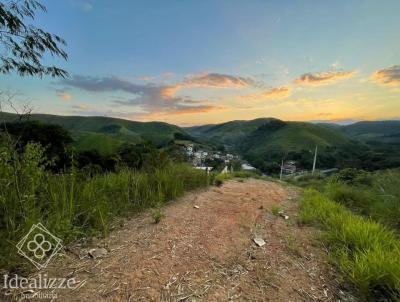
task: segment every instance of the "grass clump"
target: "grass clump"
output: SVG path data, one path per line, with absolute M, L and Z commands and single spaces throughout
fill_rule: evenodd
M 393 231 L 379 223 L 354 214 L 344 206 L 333 201 L 315 190 L 306 190 L 301 206 L 301 215 L 300 219 L 302 223 L 317 225 L 325 230 L 322 238 L 329 246 L 334 261 L 345 275 L 356 287 L 365 300 L 372 301 L 398 301 L 400 297 L 400 242 Z
M 158 224 L 161 220 L 165 218 L 165 214 L 161 208 L 156 208 L 158 209 L 154 209 L 152 213 L 152 217 L 155 224 Z
M 275 205 L 271 207 L 271 213 L 276 216 L 279 216 L 281 211 L 283 210 L 278 206 Z

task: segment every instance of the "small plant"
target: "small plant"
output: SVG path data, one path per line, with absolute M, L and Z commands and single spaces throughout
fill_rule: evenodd
M 271 207 L 271 213 L 276 216 L 279 216 L 281 211 L 283 210 L 278 206 L 275 206 L 275 205 Z
M 158 208 L 154 210 L 152 214 L 152 218 L 153 218 L 155 224 L 158 224 L 164 217 L 165 219 L 165 215 L 162 209 L 160 208 Z

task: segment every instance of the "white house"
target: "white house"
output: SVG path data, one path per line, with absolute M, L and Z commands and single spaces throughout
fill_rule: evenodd
M 256 170 L 256 168 L 248 164 L 244 163 L 241 165 L 242 170 L 247 171 L 251 171 Z

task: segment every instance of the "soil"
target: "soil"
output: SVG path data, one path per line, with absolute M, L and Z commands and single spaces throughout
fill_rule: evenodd
M 77 279 L 76 289 L 61 289 L 56 291 L 57 297 L 54 301 L 164 301 L 339 301 L 337 275 L 328 262 L 327 255 L 320 243 L 316 240 L 317 230 L 307 227 L 299 226 L 297 222 L 299 193 L 297 189 L 274 182 L 252 179 L 227 181 L 220 187 L 213 187 L 188 193 L 181 198 L 166 205 L 163 210 L 165 217 L 156 225 L 150 210 L 126 221 L 104 239 L 95 239 L 88 244 L 70 246 L 53 262 L 46 272 L 49 276 Z M 94 248 L 101 249 L 98 258 L 91 257 L 89 251 Z M 263 239 L 266 244 L 260 247 L 254 241 L 255 237 Z

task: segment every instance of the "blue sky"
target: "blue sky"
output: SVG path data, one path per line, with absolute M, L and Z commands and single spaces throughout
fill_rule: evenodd
M 254 1 L 116 1 L 77 0 L 43 1 L 49 12 L 39 14 L 35 24 L 64 37 L 68 44 L 69 61 L 65 62 L 49 57 L 46 63 L 62 65 L 71 75 L 68 80 L 23 78 L 13 75 L 2 75 L 1 86 L 3 90 L 18 91 L 21 101 L 29 100 L 36 112 L 70 115 L 106 115 L 138 120 L 161 120 L 182 125 L 214 123 L 235 119 L 250 119 L 266 115 L 289 120 L 332 120 L 391 119 L 400 117 L 400 1 L 306 1 Z

